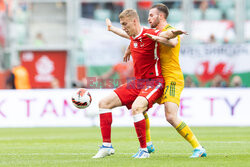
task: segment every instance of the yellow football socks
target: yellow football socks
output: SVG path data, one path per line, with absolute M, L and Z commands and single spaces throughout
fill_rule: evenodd
M 190 126 L 188 126 L 182 121 L 176 128 L 176 129 L 181 136 L 183 137 L 191 144 L 193 148 L 196 148 L 200 146 L 200 145 L 197 139 L 189 127 Z
M 149 119 L 147 113 L 144 114 L 146 125 L 146 141 L 147 143 L 151 142 L 150 128 L 150 124 Z

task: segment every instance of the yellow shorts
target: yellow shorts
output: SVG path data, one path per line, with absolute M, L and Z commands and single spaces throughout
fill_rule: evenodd
M 164 91 L 162 97 L 157 100 L 157 103 L 162 104 L 166 102 L 171 102 L 176 103 L 179 107 L 180 101 L 180 99 L 181 93 L 184 87 L 184 81 L 183 79 L 179 79 L 169 78 L 164 78 L 165 82 L 165 86 Z

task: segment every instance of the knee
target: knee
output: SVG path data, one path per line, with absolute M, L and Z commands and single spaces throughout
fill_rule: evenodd
M 174 116 L 170 114 L 166 114 L 166 118 L 167 122 L 169 122 L 172 126 L 173 122 L 174 124 L 175 118 Z
M 109 101 L 102 99 L 99 103 L 99 108 L 104 109 L 111 109 L 111 103 Z
M 139 114 L 144 112 L 146 110 L 143 108 L 146 108 L 142 105 L 137 105 L 139 104 L 134 105 L 133 103 L 132 108 L 132 115 L 134 115 Z
M 174 124 L 176 119 L 177 119 L 177 114 L 175 112 L 171 111 L 171 109 L 167 107 L 165 107 L 165 113 L 166 121 L 170 123 L 172 126 Z

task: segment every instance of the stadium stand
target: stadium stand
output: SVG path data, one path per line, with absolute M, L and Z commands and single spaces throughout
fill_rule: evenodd
M 218 1 L 217 2 L 218 7 L 222 12 L 226 12 L 227 9 L 228 11 L 228 9 L 233 7 L 234 5 L 234 0 L 220 0 Z
M 208 8 L 205 13 L 205 19 L 208 20 L 216 20 L 217 21 L 222 19 L 222 11 L 218 10 L 220 9 L 212 8 Z
M 182 19 L 182 11 L 180 9 L 176 9 L 172 8 L 174 9 L 170 9 L 170 15 L 169 13 L 168 21 L 172 23 L 180 22 Z
M 234 8 L 231 8 L 227 9 L 225 13 L 227 21 L 228 20 L 234 21 L 235 19 L 235 9 Z
M 202 20 L 203 18 L 203 16 L 201 15 L 203 15 L 201 10 L 199 9 L 194 9 L 192 12 L 192 19 L 195 20 Z

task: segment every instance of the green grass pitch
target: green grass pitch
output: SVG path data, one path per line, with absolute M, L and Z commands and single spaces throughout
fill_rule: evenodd
M 0 166 L 21 166 L 26 167 L 30 166 L 34 167 L 59 166 L 71 167 L 72 166 L 101 167 L 105 166 L 110 167 L 121 167 L 119 166 L 130 167 L 136 166 L 145 167 L 191 167 L 195 166 L 204 167 L 209 167 L 213 166 L 224 167 L 228 166 L 237 167 L 245 167 L 250 166 L 250 127 L 194 127 L 192 128 L 200 142 L 207 149 L 208 157 L 196 159 L 190 159 L 192 148 L 172 127 L 151 127 L 151 133 L 153 142 L 156 148 L 156 152 L 152 154 L 149 159 L 135 159 L 131 157 L 138 149 L 139 144 L 133 127 L 119 128 L 112 128 L 112 142 L 116 152 L 113 156 L 110 156 L 103 159 L 94 159 L 90 158 L 98 151 L 98 145 L 101 145 L 101 137 L 99 127 L 91 128 L 4 128 L 0 129 Z

